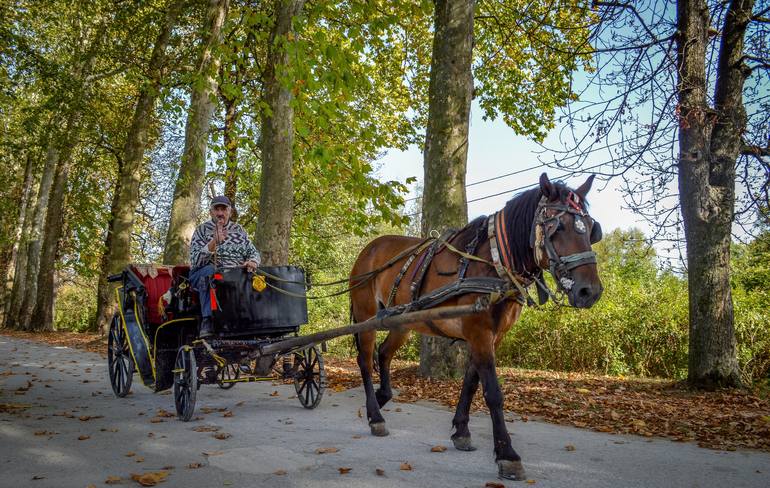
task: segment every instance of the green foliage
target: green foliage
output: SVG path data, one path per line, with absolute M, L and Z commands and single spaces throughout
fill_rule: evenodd
M 474 70 L 477 96 L 486 118 L 495 119 L 498 115 L 518 134 L 531 136 L 540 142 L 554 126 L 555 110 L 578 96 L 572 90 L 572 74 L 580 67 L 588 68 L 590 47 L 589 42 L 591 14 L 583 2 L 560 2 L 556 8 L 549 2 L 532 2 L 521 0 L 479 1 L 475 25 Z
M 765 231 L 749 244 L 732 246 L 732 290 L 734 305 L 737 353 L 745 382 L 762 378 L 770 378 L 770 320 L 767 313 L 770 308 L 770 231 Z
M 686 283 L 676 275 L 657 273 L 654 252 L 644 247 L 642 234 L 638 230 L 626 231 L 615 230 L 596 246 L 604 294 L 598 303 L 588 310 L 578 310 L 547 305 L 537 309 L 525 309 L 504 340 L 498 353 L 499 362 L 506 365 L 567 371 L 590 371 L 608 374 L 626 374 L 680 378 L 686 375 L 688 322 Z
M 58 291 L 54 321 L 54 326 L 56 330 L 62 330 L 79 332 L 83 332 L 90 329 L 92 318 L 96 311 L 96 280 L 90 280 L 88 281 L 73 283 L 69 283 L 62 285 Z

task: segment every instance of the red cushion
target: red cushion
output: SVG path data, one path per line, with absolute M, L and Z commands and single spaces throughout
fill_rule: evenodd
M 147 293 L 147 300 L 146 304 L 147 318 L 150 324 L 161 324 L 163 320 L 158 304 L 162 296 L 168 291 L 171 286 L 172 278 L 170 270 L 162 267 L 156 268 L 157 276 L 153 278 L 149 274 L 143 275 L 139 272 L 136 273 L 143 283 Z

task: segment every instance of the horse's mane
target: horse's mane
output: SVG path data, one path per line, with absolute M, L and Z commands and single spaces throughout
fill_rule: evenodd
M 542 195 L 539 185 L 535 188 L 519 193 L 507 202 L 504 208 L 506 220 L 505 224 L 508 236 L 509 244 L 515 267 L 514 272 L 523 275 L 530 275 L 538 269 L 530 244 L 530 234 L 537 207 Z M 486 226 L 488 216 L 480 216 L 473 220 L 460 231 L 454 241 L 454 245 L 462 250 L 474 237 L 480 226 Z M 560 202 L 565 204 L 569 194 L 573 190 L 560 181 L 552 181 L 553 186 L 558 192 Z M 587 210 L 589 202 L 582 200 L 582 205 Z
M 509 244 L 515 265 L 515 272 L 525 275 L 533 273 L 538 269 L 530 243 L 530 238 L 532 226 L 538 204 L 543 194 L 539 185 L 533 189 L 520 193 L 507 202 L 504 208 L 506 217 L 505 223 L 509 240 Z M 553 186 L 557 190 L 560 203 L 565 204 L 570 192 L 575 191 L 560 181 L 552 181 Z M 580 202 L 587 211 L 588 202 L 584 200 Z

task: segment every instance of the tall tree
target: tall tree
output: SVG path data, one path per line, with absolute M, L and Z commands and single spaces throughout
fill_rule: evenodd
M 33 313 L 30 318 L 30 322 L 24 324 L 24 328 L 32 330 L 53 330 L 53 309 L 55 292 L 54 283 L 57 255 L 65 221 L 65 202 L 68 176 L 73 163 L 73 157 L 83 129 L 81 124 L 86 104 L 92 94 L 93 83 L 96 77 L 93 72 L 108 31 L 109 16 L 116 14 L 105 8 L 105 12 L 99 14 L 95 24 L 90 30 L 91 37 L 80 55 L 76 57 L 72 71 L 72 77 L 70 106 L 65 108 L 68 118 L 66 129 L 57 143 L 59 156 L 51 187 L 45 220 L 45 231 L 41 251 Z
M 118 180 L 115 189 L 98 286 L 95 330 L 105 330 L 112 314 L 112 288 L 107 281 L 107 277 L 122 270 L 131 260 L 131 238 L 139 196 L 142 170 L 157 98 L 162 87 L 163 69 L 167 61 L 166 52 L 172 32 L 184 5 L 184 0 L 172 0 L 168 6 L 150 57 L 146 70 L 146 79 L 139 91 L 129 132 L 119 162 Z
M 443 232 L 447 228 L 464 226 L 467 222 L 467 205 L 465 185 L 470 110 L 473 91 L 472 63 L 473 53 L 473 33 L 475 1 L 453 0 L 436 0 L 435 5 L 433 54 L 431 65 L 429 92 L 429 108 L 424 155 L 424 186 L 422 214 L 422 232 L 424 236 L 433 231 Z M 454 345 L 446 338 L 423 336 L 420 354 L 420 371 L 422 375 L 433 377 L 459 376 L 463 370 L 467 355 L 466 347 L 458 343 Z
M 766 93 L 770 82 L 770 60 L 766 40 L 770 32 L 768 1 L 743 1 L 678 0 L 674 2 L 650 1 L 627 3 L 596 1 L 598 23 L 591 38 L 595 47 L 583 48 L 596 55 L 598 70 L 587 77 L 597 100 L 575 102 L 567 114 L 574 153 L 561 155 L 558 159 L 579 165 L 602 146 L 614 152 L 605 160 L 604 174 L 620 176 L 630 204 L 658 229 L 657 236 L 686 244 L 686 263 L 689 288 L 689 331 L 688 382 L 695 387 L 739 386 L 741 378 L 736 353 L 732 292 L 730 286 L 730 248 L 732 227 L 737 218 L 752 216 L 760 195 L 767 201 L 770 152 L 767 129 L 770 115 Z M 613 87 L 612 94 L 598 88 Z
M 55 140 L 55 129 L 53 129 L 49 140 L 37 198 L 26 251 L 27 255 L 25 275 L 27 285 L 19 289 L 18 295 L 13 295 L 19 302 L 11 302 L 8 320 L 13 322 L 7 324 L 14 328 L 23 329 L 28 329 L 36 303 L 41 251 L 43 245 L 45 221 L 56 169 L 58 165 L 60 153 Z
M 14 242 L 11 253 L 11 258 L 7 265 L 2 267 L 3 274 L 7 276 L 6 283 L 0 291 L 3 305 L 0 319 L 0 323 L 4 323 L 13 302 L 18 304 L 18 296 L 19 290 L 24 288 L 26 279 L 26 260 L 27 256 L 25 244 L 27 240 L 32 217 L 32 208 L 37 195 L 37 191 L 35 171 L 34 151 L 30 149 L 26 153 L 25 175 L 22 183 L 17 224 L 13 232 L 12 237 Z M 14 316 L 18 313 L 18 305 L 15 305 Z
M 677 5 L 677 49 L 679 116 L 679 186 L 687 248 L 690 324 L 688 380 L 694 386 L 737 386 L 742 383 L 736 353 L 733 306 L 730 282 L 730 256 L 731 230 L 734 216 L 736 161 L 742 150 L 742 137 L 747 123 L 743 97 L 744 82 L 751 72 L 744 62 L 744 37 L 752 15 L 753 0 L 737 0 L 730 2 L 726 15 L 718 57 L 713 109 L 708 102 L 708 79 L 706 72 L 710 22 L 708 6 L 706 0 L 680 0 Z
M 221 42 L 222 28 L 227 16 L 229 0 L 209 0 L 205 20 L 202 31 L 202 40 L 193 83 L 185 132 L 185 147 L 175 187 L 170 219 L 163 258 L 163 263 L 174 264 L 183 263 L 189 261 L 189 243 L 199 216 L 201 192 L 203 188 L 208 140 L 212 115 L 215 109 L 217 85 L 215 77 L 219 70 L 219 58 L 217 49 Z
M 294 111 L 292 103 L 291 80 L 286 78 L 290 72 L 288 47 L 294 37 L 294 19 L 300 14 L 305 0 L 275 0 L 273 25 L 268 42 L 268 54 L 264 77 L 264 102 L 266 106 L 262 120 L 261 144 L 262 162 L 262 176 L 260 186 L 260 200 L 255 242 L 262 255 L 263 262 L 269 265 L 288 264 L 291 225 L 294 203 L 293 172 L 294 128 Z

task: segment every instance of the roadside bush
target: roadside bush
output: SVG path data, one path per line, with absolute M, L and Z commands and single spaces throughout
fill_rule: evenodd
M 62 330 L 80 332 L 84 332 L 90 329 L 92 319 L 95 315 L 96 311 L 96 284 L 88 283 L 71 284 L 69 283 L 61 286 L 58 290 L 55 304 L 54 327 L 57 330 Z

